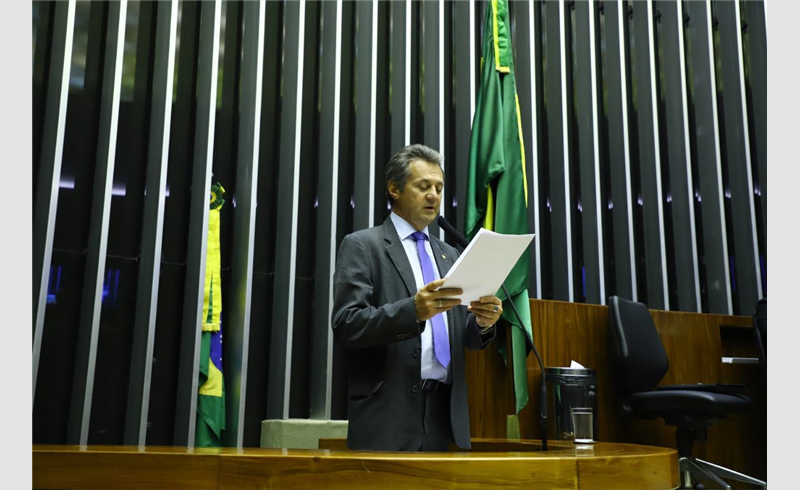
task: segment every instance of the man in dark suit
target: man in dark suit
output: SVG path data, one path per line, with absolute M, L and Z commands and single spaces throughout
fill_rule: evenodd
M 470 448 L 469 419 L 465 373 L 465 347 L 475 350 L 485 348 L 496 335 L 494 325 L 502 312 L 502 302 L 495 296 L 484 297 L 466 307 L 460 305 L 460 289 L 443 288 L 445 274 L 458 258 L 457 250 L 428 233 L 427 226 L 438 217 L 444 181 L 440 153 L 422 145 L 410 145 L 395 154 L 386 166 L 387 194 L 392 204 L 392 212 L 382 225 L 350 234 L 343 241 L 339 250 L 334 280 L 333 332 L 336 341 L 349 349 L 348 408 L 349 418 L 348 447 L 362 450 L 447 451 L 451 441 L 465 449 Z

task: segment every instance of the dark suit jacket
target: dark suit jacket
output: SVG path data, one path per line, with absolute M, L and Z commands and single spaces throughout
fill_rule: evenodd
M 335 341 L 349 349 L 348 388 L 348 412 L 349 416 L 348 445 L 351 449 L 382 450 L 418 450 L 423 438 L 422 413 L 423 394 L 420 390 L 421 348 L 420 336 L 426 322 L 417 322 L 414 298 L 417 289 L 412 269 L 402 243 L 391 220 L 387 218 L 382 225 L 356 232 L 345 237 L 339 250 L 334 280 L 334 300 L 332 324 Z M 470 448 L 469 421 L 465 375 L 465 347 L 475 350 L 484 348 L 494 338 L 495 328 L 482 337 L 474 316 L 462 305 L 447 311 L 451 351 L 451 389 L 450 412 L 454 441 L 460 448 Z M 431 236 L 431 247 L 442 278 L 459 256 L 456 249 Z

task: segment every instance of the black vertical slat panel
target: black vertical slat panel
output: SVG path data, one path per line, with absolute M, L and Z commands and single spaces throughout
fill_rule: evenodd
M 567 135 L 564 141 L 566 159 L 565 163 L 567 212 L 568 254 L 571 272 L 570 291 L 572 295 L 571 301 L 585 303 L 585 266 L 583 248 L 583 220 L 581 204 L 581 174 L 580 143 L 578 125 L 578 102 L 576 79 L 576 51 L 575 2 L 566 2 L 562 11 L 563 21 L 563 36 L 562 91 L 565 95 L 562 102 L 564 119 L 563 133 Z
M 375 25 L 377 2 L 370 0 L 355 3 L 357 22 L 356 32 L 355 81 L 355 134 L 355 172 L 353 176 L 354 182 L 354 229 L 358 230 L 372 227 L 374 223 L 374 214 L 375 190 L 374 186 L 375 150 L 375 91 L 376 59 L 377 51 Z
M 566 183 L 570 177 L 566 171 L 569 156 L 565 152 L 566 147 L 564 143 L 568 136 L 565 132 L 563 104 L 566 94 L 562 91 L 563 83 L 562 77 L 563 69 L 562 49 L 564 25 L 563 6 L 560 2 L 550 0 L 545 2 L 546 16 L 546 49 L 545 95 L 547 107 L 548 143 L 549 152 L 547 162 L 549 178 L 548 209 L 542 212 L 550 212 L 550 236 L 551 258 L 553 265 L 553 286 L 552 299 L 568 301 L 573 301 L 572 285 L 568 218 L 569 208 Z
M 224 327 L 223 359 L 225 359 L 224 373 L 226 388 L 226 427 L 223 444 L 240 448 L 244 446 L 244 429 L 248 374 L 248 362 L 252 295 L 257 186 L 259 179 L 259 160 L 262 108 L 263 61 L 265 28 L 264 23 L 266 5 L 264 0 L 257 2 L 248 2 L 243 5 L 243 28 L 241 78 L 241 98 L 239 118 L 236 195 L 237 207 L 234 219 L 233 232 L 230 295 L 228 320 Z
M 603 59 L 604 73 L 603 92 L 606 98 L 603 104 L 607 138 L 607 169 L 610 186 L 610 198 L 606 206 L 611 209 L 610 219 L 604 222 L 613 235 L 613 254 L 607 258 L 607 271 L 613 268 L 614 288 L 607 288 L 607 295 L 614 294 L 637 301 L 636 273 L 633 244 L 633 225 L 631 205 L 631 180 L 629 163 L 626 71 L 623 42 L 623 15 L 621 2 L 615 1 L 602 1 L 604 25 L 602 36 L 604 43 Z
M 455 143 L 451 160 L 454 166 L 458 166 L 455 189 L 451 189 L 450 194 L 456 196 L 456 220 L 451 223 L 463 232 L 465 216 L 465 207 L 467 187 L 467 168 L 469 159 L 470 134 L 474 108 L 473 97 L 475 90 L 474 75 L 475 67 L 472 55 L 474 48 L 473 40 L 475 35 L 474 24 L 471 20 L 474 15 L 475 4 L 471 2 L 454 2 L 453 38 L 454 86 L 453 92 L 454 106 L 454 122 Z
M 252 284 L 252 307 L 250 315 L 250 329 L 247 372 L 247 384 L 249 388 L 245 402 L 245 413 L 243 446 L 258 447 L 260 442 L 261 425 L 267 410 L 267 390 L 269 375 L 270 332 L 275 264 L 275 244 L 277 221 L 278 172 L 279 168 L 281 95 L 283 28 L 283 3 L 267 1 L 265 6 L 264 33 L 263 75 L 260 134 L 256 136 L 260 143 L 255 216 L 255 235 Z
M 156 320 L 160 270 L 170 129 L 172 112 L 172 101 L 178 5 L 176 1 L 158 3 L 155 20 L 153 21 L 151 6 L 142 7 L 140 22 L 147 24 L 140 32 L 134 97 L 138 105 L 150 104 L 149 116 L 146 164 L 147 169 L 145 188 L 152 190 L 144 195 L 144 209 L 142 215 L 142 239 L 133 336 L 124 444 L 144 446 L 147 433 Z M 155 23 L 153 39 L 152 95 L 148 98 L 150 80 L 143 65 L 149 65 L 150 59 L 144 52 L 150 52 L 151 40 L 141 34 L 149 33 L 151 22 Z M 141 120 L 146 121 L 144 111 Z
M 287 419 L 289 415 L 291 375 L 291 359 L 294 323 L 295 278 L 296 264 L 300 167 L 300 144 L 302 125 L 302 108 L 304 79 L 304 63 L 296 62 L 304 52 L 306 3 L 302 1 L 285 3 L 285 19 L 283 60 L 283 95 L 280 125 L 280 151 L 277 194 L 277 214 L 282 217 L 276 224 L 275 259 L 275 269 L 269 367 L 269 382 L 267 394 L 267 419 Z
M 714 65 L 714 56 L 711 32 L 710 2 L 683 2 L 687 72 L 687 87 L 691 87 L 688 107 L 694 190 L 696 227 L 699 232 L 697 238 L 702 311 L 710 313 L 733 314 L 731 294 L 725 219 L 722 198 L 722 177 L 717 119 L 717 106 Z
M 116 146 L 122 67 L 122 50 L 124 43 L 125 21 L 127 2 L 110 2 L 97 5 L 96 27 L 97 37 L 90 35 L 89 42 L 97 44 L 97 49 L 91 53 L 92 61 L 87 63 L 87 72 L 89 66 L 97 66 L 92 72 L 94 91 L 99 94 L 99 109 L 97 127 L 94 179 L 89 220 L 88 242 L 75 361 L 73 376 L 67 443 L 84 445 L 88 443 L 89 427 L 96 366 L 101 301 L 102 302 L 110 210 Z
M 531 195 L 535 198 L 532 204 L 533 213 L 529 213 L 529 222 L 533 226 L 529 229 L 537 235 L 534 241 L 534 246 L 538 268 L 536 298 L 552 297 L 553 279 L 553 265 L 551 258 L 551 241 L 548 237 L 550 233 L 550 213 L 546 203 L 549 198 L 548 184 L 549 180 L 548 163 L 549 147 L 549 134 L 545 101 L 545 63 L 546 55 L 543 47 L 545 7 L 543 2 L 532 2 L 532 25 L 531 62 L 534 68 L 531 75 L 532 85 L 531 101 L 532 99 L 531 127 L 535 129 L 535 144 L 531 148 L 533 157 L 528 163 L 528 175 L 532 180 L 534 189 Z
M 385 190 L 385 165 L 392 156 L 391 147 L 392 130 L 390 100 L 390 47 L 391 43 L 390 22 L 390 3 L 385 1 L 376 2 L 377 13 L 374 44 L 376 48 L 375 59 L 376 64 L 375 83 L 375 111 L 374 178 L 373 183 L 374 189 L 374 209 L 373 220 L 375 224 L 381 223 L 388 217 L 390 212 Z
M 534 39 L 535 33 L 533 21 L 533 12 L 534 6 L 532 2 L 521 2 L 514 5 L 515 29 L 515 79 L 518 97 L 521 122 L 528 191 L 527 201 L 529 230 L 536 235 L 529 271 L 529 296 L 540 297 L 539 251 L 538 220 L 538 206 L 536 206 L 538 195 L 537 121 L 536 114 L 537 103 L 535 66 L 537 61 Z
M 218 60 L 221 13 L 221 1 L 201 3 L 197 69 L 197 105 L 195 121 L 194 149 L 188 214 L 189 220 L 186 264 L 186 275 L 184 291 L 177 392 L 173 444 L 194 447 L 201 331 L 207 246 L 210 182 L 213 158 L 213 149 L 216 109 Z
M 353 231 L 354 227 L 353 191 L 355 162 L 354 157 L 355 134 L 354 86 L 355 76 L 353 62 L 355 55 L 356 34 L 354 29 L 356 12 L 355 2 L 342 2 L 341 75 L 340 107 L 337 117 L 339 122 L 338 179 L 336 237 L 336 247 L 340 244 L 345 235 Z M 334 342 L 333 351 L 333 370 L 331 412 L 331 419 L 347 420 L 347 350 Z
M 57 3 L 53 6 L 51 43 L 40 48 L 49 50 L 49 65 L 46 77 L 46 97 L 44 102 L 37 190 L 35 198 L 33 230 L 33 271 L 32 275 L 33 297 L 33 340 L 32 397 L 35 397 L 44 323 L 45 309 L 50 273 L 50 267 L 58 199 L 64 138 L 75 15 L 75 1 Z
M 440 6 L 441 0 L 422 2 L 421 7 L 422 11 L 421 36 L 422 47 L 421 52 L 423 77 L 421 81 L 424 92 L 422 100 L 423 122 L 423 144 L 437 151 L 445 157 L 441 131 L 443 123 L 443 115 L 441 111 L 440 102 L 442 98 L 440 79 L 440 72 L 443 68 L 440 58 Z M 428 226 L 430 234 L 441 239 L 443 234 L 435 221 Z M 442 193 L 442 199 L 439 213 L 443 216 L 446 205 L 446 196 L 449 194 L 445 188 Z M 447 170 L 446 157 L 442 165 Z
M 422 104 L 422 88 L 424 81 L 422 77 L 422 67 L 424 56 L 422 49 L 422 22 L 423 2 L 416 0 L 410 0 L 411 18 L 411 71 L 410 75 L 411 91 L 411 100 L 409 108 L 410 124 L 410 144 L 424 143 L 424 126 Z
M 655 78 L 652 27 L 651 3 L 647 2 L 631 3 L 632 9 L 630 36 L 631 55 L 630 86 L 632 105 L 629 110 L 636 115 L 638 152 L 631 151 L 631 166 L 635 168 L 634 175 L 638 174 L 640 194 L 637 199 L 641 214 L 644 260 L 638 263 L 644 266 L 644 274 L 640 274 L 640 278 L 646 278 L 645 284 L 639 282 L 639 288 L 642 293 L 646 292 L 647 303 L 650 308 L 670 310 L 667 285 L 666 258 L 663 225 L 661 178 L 661 167 L 658 134 L 658 116 L 655 110 L 655 99 L 654 82 Z
M 410 40 L 407 31 L 410 27 L 408 18 L 411 5 L 409 0 L 393 0 L 391 4 L 391 29 L 390 56 L 392 67 L 390 83 L 392 92 L 390 105 L 391 117 L 391 142 L 390 153 L 393 155 L 409 143 L 409 121 L 410 115 L 408 111 L 410 84 L 408 84 L 410 54 L 407 47 Z
M 248 257 L 246 248 L 234 249 L 235 221 L 240 214 L 237 204 L 240 200 L 239 184 L 248 185 L 248 181 L 240 182 L 239 141 L 242 112 L 253 108 L 253 103 L 245 104 L 242 99 L 243 43 L 244 2 L 227 2 L 223 4 L 221 15 L 218 79 L 219 83 L 216 105 L 216 121 L 214 132 L 212 183 L 219 183 L 225 190 L 223 197 L 225 202 L 220 211 L 220 245 L 221 311 L 220 315 L 223 364 L 221 368 L 223 375 L 226 403 L 226 429 L 223 433 L 223 445 L 237 446 L 235 422 L 230 421 L 234 411 L 238 411 L 239 374 L 241 370 L 242 317 L 240 311 L 236 326 L 232 324 L 234 285 L 232 279 L 232 263 L 235 259 Z M 235 426 L 230 430 L 229 422 Z
M 767 295 L 766 273 L 767 259 L 767 114 L 767 42 L 765 2 L 761 1 L 740 2 L 743 26 L 742 28 L 745 77 L 747 92 L 747 108 L 753 179 L 753 191 L 759 242 L 758 242 L 763 294 Z
M 310 418 L 327 420 L 331 418 L 332 409 L 333 339 L 331 325 L 333 285 L 332 281 L 335 264 L 337 219 L 339 148 L 339 116 L 341 104 L 341 79 L 342 1 L 323 3 L 322 14 L 321 62 L 319 77 L 327 83 L 321 84 L 320 105 L 318 196 L 319 203 L 316 235 L 317 241 L 315 266 L 315 302 L 313 331 L 311 335 L 310 404 Z
M 585 301 L 594 304 L 605 304 L 605 292 L 602 215 L 600 211 L 600 180 L 598 152 L 596 77 L 594 34 L 595 10 L 593 1 L 575 3 L 575 63 L 574 84 L 577 91 L 576 97 L 576 109 L 578 149 L 577 157 L 580 169 L 580 210 L 582 230 L 583 265 L 585 272 L 583 276 L 585 287 Z
M 54 2 L 34 1 L 33 6 L 34 24 L 35 22 L 32 80 L 32 181 L 33 188 L 32 201 L 32 208 L 35 212 L 39 181 L 39 169 L 41 160 L 44 114 L 47 90 L 47 83 L 49 68 L 51 37 L 53 29 Z
M 168 161 L 163 222 L 170 225 L 161 227 L 163 234 L 158 287 L 156 322 L 151 381 L 151 391 L 146 438 L 146 445 L 173 445 L 178 381 L 178 370 L 181 340 L 181 328 L 175 327 L 182 322 L 183 305 L 180 299 L 184 296 L 188 239 L 188 228 L 194 142 L 193 134 L 195 125 L 198 58 L 198 46 L 201 3 L 197 2 L 179 2 L 176 47 L 176 58 L 169 138 Z
M 299 149 L 299 160 L 301 168 L 298 184 L 295 265 L 295 285 L 291 361 L 291 380 L 289 418 L 309 418 L 310 385 L 309 381 L 310 357 L 314 302 L 313 298 L 316 238 L 317 182 L 319 150 L 318 79 L 320 20 L 320 2 L 306 2 L 303 48 L 299 55 L 298 62 L 302 62 L 305 82 L 302 86 L 302 100 L 297 108 L 302 122 Z
M 444 154 L 451 156 L 445 164 L 448 168 L 445 177 L 446 200 L 443 199 L 443 216 L 451 223 L 456 224 L 457 220 L 459 181 L 467 171 L 467 160 L 459 162 L 456 158 L 455 148 L 457 143 L 456 136 L 455 96 L 456 86 L 455 74 L 456 66 L 454 38 L 455 26 L 455 3 L 442 0 L 441 6 L 441 28 L 440 43 L 441 67 L 440 78 L 442 86 L 440 106 L 442 113 L 441 123 L 442 147 Z M 445 235 L 445 239 L 452 245 L 456 246 L 455 238 Z
M 749 314 L 754 310 L 756 302 L 762 297 L 761 279 L 753 190 L 747 109 L 745 100 L 739 8 L 739 2 L 714 2 L 718 23 L 718 44 L 716 48 L 717 70 L 718 112 L 720 119 L 720 134 L 724 141 L 721 145 L 727 216 L 728 224 L 728 246 L 733 259 L 731 263 L 731 281 L 735 314 Z
M 660 64 L 660 99 L 666 125 L 661 127 L 662 138 L 667 142 L 661 149 L 661 154 L 666 156 L 661 162 L 669 171 L 669 187 L 665 199 L 665 231 L 672 236 L 671 264 L 675 275 L 675 288 L 670 282 L 670 291 L 677 300 L 677 304 L 671 304 L 673 310 L 699 312 L 701 307 L 697 256 L 692 173 L 688 134 L 687 95 L 686 86 L 682 3 L 673 1 L 663 1 L 656 4 L 661 14 L 657 25 L 660 50 L 663 54 Z

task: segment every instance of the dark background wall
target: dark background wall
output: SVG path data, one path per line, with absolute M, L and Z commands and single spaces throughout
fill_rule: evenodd
M 408 143 L 426 143 L 445 154 L 446 188 L 442 214 L 462 229 L 470 124 L 477 93 L 485 2 L 177 2 L 33 2 L 34 443 L 191 444 L 194 438 L 192 393 L 196 393 L 196 309 L 202 298 L 195 287 L 203 271 L 205 182 L 219 181 L 226 189 L 221 226 L 224 352 L 228 417 L 227 445 L 257 446 L 264 418 L 346 418 L 344 367 L 347 358 L 330 339 L 330 283 L 337 245 L 348 232 L 382 223 L 390 211 L 383 190 L 383 167 L 392 154 Z M 749 315 L 766 290 L 766 26 L 763 2 L 511 1 L 510 6 L 516 77 L 526 152 L 530 230 L 538 235 L 531 249 L 531 297 L 601 304 L 613 293 L 641 301 L 656 309 Z

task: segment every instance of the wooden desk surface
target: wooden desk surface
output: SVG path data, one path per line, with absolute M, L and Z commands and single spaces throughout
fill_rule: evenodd
M 335 450 L 217 449 L 193 449 L 169 447 L 93 446 L 88 447 L 33 445 L 33 488 L 70 488 L 83 489 L 118 488 L 176 489 L 319 488 L 516 488 L 537 489 L 666 489 L 678 486 L 677 453 L 671 449 L 629 444 L 605 443 L 578 446 L 565 442 L 556 442 L 548 452 L 540 452 L 538 441 L 474 440 L 475 450 L 468 452 L 425 453 L 339 451 Z

